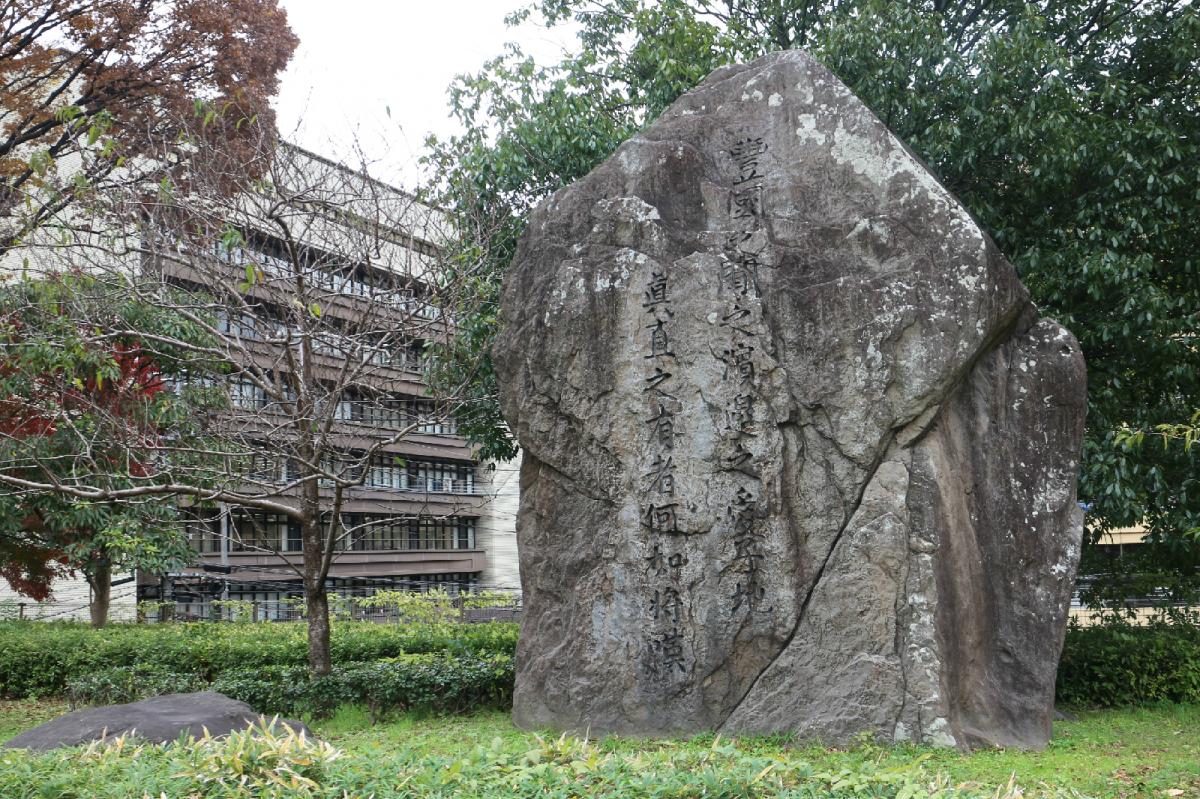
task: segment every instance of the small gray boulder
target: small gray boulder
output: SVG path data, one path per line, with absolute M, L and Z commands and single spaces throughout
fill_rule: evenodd
M 71 712 L 25 732 L 3 744 L 7 748 L 21 748 L 40 752 L 83 744 L 109 737 L 130 733 L 152 743 L 165 743 L 177 740 L 181 735 L 200 737 L 206 730 L 215 737 L 246 729 L 264 718 L 245 703 L 216 692 L 201 692 L 163 695 L 132 703 L 88 708 Z M 279 720 L 293 729 L 311 734 L 303 724 L 288 720 Z

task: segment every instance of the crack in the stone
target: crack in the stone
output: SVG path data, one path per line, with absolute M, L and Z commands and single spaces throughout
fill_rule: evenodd
M 560 469 L 539 457 L 527 452 L 526 456 L 536 461 L 539 468 L 547 470 L 558 479 L 565 489 L 605 504 L 616 507 L 619 503 L 610 497 L 597 495 L 582 489 L 579 485 L 579 481 Z
M 908 636 L 901 624 L 902 612 L 906 607 L 910 615 L 914 612 L 907 600 L 909 577 L 912 571 L 914 554 L 911 548 L 911 514 L 908 515 L 905 526 L 905 555 L 902 579 L 898 583 L 899 587 L 894 608 L 894 617 L 896 621 L 896 632 L 894 644 L 902 686 L 901 699 L 892 728 L 892 735 L 894 740 L 896 729 L 902 721 L 909 697 L 908 676 L 904 654 L 904 647 Z M 905 497 L 905 511 L 908 506 L 908 490 L 911 486 L 912 469 L 907 468 L 908 478 Z
M 853 505 L 833 539 L 829 548 L 816 572 L 802 603 L 792 630 L 781 647 L 749 684 L 747 689 L 733 706 L 722 722 L 722 727 L 734 716 L 765 674 L 790 647 L 805 619 L 807 610 L 833 555 L 862 503 L 867 489 L 873 481 L 878 470 L 892 450 L 892 444 L 895 439 L 895 432 L 891 431 L 886 446 L 880 448 L 880 454 L 872 465 L 863 481 Z

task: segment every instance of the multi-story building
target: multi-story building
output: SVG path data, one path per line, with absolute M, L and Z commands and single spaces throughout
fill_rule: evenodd
M 390 257 L 369 264 L 337 252 L 327 223 L 319 242 L 306 244 L 303 256 L 325 291 L 322 312 L 327 328 L 352 328 L 360 313 L 380 314 L 380 297 L 386 297 L 396 324 L 414 328 L 401 345 L 373 351 L 369 381 L 349 388 L 336 404 L 332 436 L 338 450 L 360 456 L 374 444 L 378 450 L 359 464 L 361 484 L 346 490 L 340 510 L 346 535 L 339 537 L 327 584 L 333 592 L 359 596 L 383 588 L 419 589 L 440 585 L 468 588 L 517 588 L 514 524 L 517 480 L 513 466 L 480 464 L 470 444 L 456 432 L 453 417 L 431 399 L 421 376 L 426 338 L 449 334 L 450 323 L 442 319 L 436 297 L 437 237 L 444 228 L 438 210 L 362 174 L 346 172 L 345 177 L 369 187 L 372 193 L 402 200 L 404 211 L 394 216 L 408 224 L 376 232 L 393 251 Z M 198 557 L 194 566 L 169 575 L 139 575 L 139 596 L 190 604 L 216 598 L 255 600 L 264 606 L 302 593 L 298 577 L 288 564 L 301 553 L 300 526 L 284 515 L 225 504 L 193 513 L 188 533 Z M 292 268 L 298 256 L 264 226 L 248 231 L 237 244 L 164 261 L 156 267 L 183 286 L 204 290 L 204 278 L 222 265 L 237 276 L 251 263 L 267 274 Z M 250 318 L 234 309 L 222 313 L 221 328 L 236 334 L 261 370 L 270 370 L 280 356 L 263 332 L 263 306 Z M 250 414 L 264 437 L 277 434 L 271 420 L 273 398 L 252 381 L 234 377 L 228 381 L 232 405 Z M 335 340 L 322 339 L 316 348 L 316 379 L 334 379 L 348 355 Z M 255 466 L 252 476 L 259 484 L 289 481 L 289 462 L 268 459 Z M 287 157 L 327 171 L 344 168 L 299 148 L 286 146 Z M 426 264 L 418 270 L 407 266 L 400 275 L 386 264 L 396 262 Z M 400 431 L 407 433 L 379 448 L 378 441 Z M 354 220 L 335 219 L 331 225 L 352 225 Z M 322 485 L 322 498 L 333 490 Z
M 321 284 L 321 314 L 324 330 L 352 329 L 362 313 L 384 314 L 376 323 L 412 329 L 401 345 L 369 350 L 370 376 L 347 386 L 332 410 L 334 453 L 357 454 L 359 483 L 342 491 L 340 517 L 346 533 L 338 538 L 327 585 L 335 593 L 361 595 L 383 588 L 420 589 L 440 585 L 468 588 L 517 588 L 514 523 L 517 483 L 513 464 L 481 465 L 444 406 L 433 401 L 421 375 L 426 340 L 451 334 L 437 302 L 439 240 L 445 227 L 438 210 L 395 188 L 296 147 L 281 146 L 293 169 L 332 176 L 339 188 L 401 209 L 384 220 L 363 217 L 353 196 L 330 203 L 300 202 L 312 232 L 298 254 L 294 241 L 282 242 L 269 225 L 241 224 L 243 237 L 213 248 L 188 250 L 186 257 L 152 258 L 154 271 L 180 287 L 204 292 L 221 272 L 237 277 L 252 263 L 263 285 L 248 288 L 256 313 L 224 307 L 218 316 L 221 330 L 235 337 L 248 360 L 264 375 L 281 362 L 271 329 L 269 286 L 272 275 L 302 261 L 309 280 Z M 292 568 L 301 552 L 299 527 L 285 515 L 226 503 L 201 503 L 189 511 L 188 534 L 196 554 L 194 565 L 166 575 L 138 574 L 137 598 L 191 604 L 217 598 L 255 600 L 265 605 L 302 594 L 299 578 Z M 271 440 L 282 434 L 272 418 L 282 397 L 235 373 L 223 381 L 243 440 Z M 317 382 L 336 380 L 350 352 L 334 335 L 315 338 L 312 375 Z M 259 487 L 288 484 L 293 464 L 276 456 L 248 465 L 246 479 Z M 382 256 L 369 260 L 337 245 L 368 227 Z M 299 490 L 280 489 L 279 501 L 299 496 Z M 320 485 L 322 503 L 333 496 L 331 485 Z M 73 587 L 64 583 L 57 593 L 67 597 Z

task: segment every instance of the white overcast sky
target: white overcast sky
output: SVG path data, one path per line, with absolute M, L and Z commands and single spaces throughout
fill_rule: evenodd
M 503 23 L 506 14 L 528 4 L 529 0 L 281 0 L 300 44 L 282 80 L 276 106 L 280 131 L 286 138 L 327 156 L 339 158 L 356 138 L 373 161 L 372 174 L 411 189 L 422 179 L 417 161 L 429 132 L 443 136 L 457 131 L 449 117 L 447 89 L 456 74 L 478 71 L 484 61 L 502 53 L 505 42 L 517 41 L 526 52 L 554 60 L 573 40 L 569 31 L 527 24 L 512 30 Z

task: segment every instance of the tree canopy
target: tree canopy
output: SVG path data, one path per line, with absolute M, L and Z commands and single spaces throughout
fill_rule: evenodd
M 22 485 L 18 482 L 72 484 L 81 472 L 111 488 L 129 488 L 157 469 L 169 439 L 177 443 L 201 433 L 191 421 L 206 404 L 167 389 L 166 382 L 197 370 L 189 353 L 169 347 L 145 346 L 132 329 L 156 338 L 167 336 L 202 341 L 201 332 L 170 311 L 130 300 L 122 288 L 82 274 L 55 274 L 41 278 L 23 278 L 0 289 L 0 471 L 15 482 L 0 492 L 0 573 L 16 591 L 40 601 L 50 596 L 55 580 L 80 571 L 87 579 L 100 603 L 94 605 L 93 622 L 103 624 L 111 573 L 137 568 L 158 572 L 186 564 L 192 556 L 173 503 L 141 499 L 118 503 L 95 502 Z
M 141 0 L 7 0 L 0 9 L 0 253 L 14 245 L 120 165 L 126 166 L 178 135 L 180 123 L 195 118 L 196 102 L 227 113 L 202 112 L 200 128 L 236 160 L 254 146 L 255 135 L 247 135 L 245 120 L 274 130 L 270 98 L 277 92 L 278 78 L 298 43 L 277 0 L 195 0 L 164 2 Z M 80 158 L 60 175 L 55 165 L 71 154 Z
M 1195 548 L 1200 512 L 1196 448 L 1133 446 L 1125 431 L 1186 422 L 1200 405 L 1200 231 L 1191 223 L 1200 207 L 1200 16 L 1191 4 L 1169 0 L 1060 3 L 848 0 L 542 0 L 514 17 L 577 25 L 579 50 L 552 64 L 540 64 L 514 47 L 451 86 L 451 106 L 467 132 L 443 141 L 432 140 L 429 159 L 441 176 L 438 199 L 457 213 L 462 253 L 487 260 L 493 281 L 503 276 L 528 211 L 546 196 L 589 171 L 714 68 L 780 49 L 804 47 L 824 62 L 902 139 L 916 151 L 980 221 L 1017 268 L 1041 309 L 1077 334 L 1089 364 L 1089 413 L 1080 490 L 1093 531 L 1145 522 L 1153 538 L 1183 550 Z M 511 444 L 495 409 L 476 409 L 477 437 L 499 452 Z M 488 359 L 472 344 L 444 357 L 450 365 Z M 476 317 L 475 342 L 488 338 L 495 314 Z

